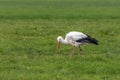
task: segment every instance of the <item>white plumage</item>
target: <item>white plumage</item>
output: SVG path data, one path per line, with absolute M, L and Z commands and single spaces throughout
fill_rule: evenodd
M 74 52 L 75 48 L 75 47 L 79 47 L 80 49 L 80 52 L 82 52 L 82 49 L 80 47 L 82 45 L 91 43 L 94 44 L 98 45 L 98 41 L 95 39 L 86 34 L 85 34 L 81 32 L 74 31 L 67 33 L 65 38 L 64 40 L 62 36 L 58 36 L 57 40 L 58 42 L 58 50 L 60 47 L 60 43 L 67 44 L 69 44 L 73 46 L 73 50 L 71 54 L 70 53 L 70 57 L 71 59 Z

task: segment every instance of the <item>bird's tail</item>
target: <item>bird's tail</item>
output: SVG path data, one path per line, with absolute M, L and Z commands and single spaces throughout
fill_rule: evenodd
M 92 43 L 96 45 L 98 45 L 98 41 L 94 38 L 89 38 L 90 43 Z
M 98 45 L 98 40 L 95 40 L 97 39 L 90 37 L 88 34 L 87 37 L 88 35 L 88 40 L 89 42 L 94 44 L 97 45 Z

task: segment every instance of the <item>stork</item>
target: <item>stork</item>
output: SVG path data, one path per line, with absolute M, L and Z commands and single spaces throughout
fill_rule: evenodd
M 58 42 L 58 51 L 60 47 L 60 43 L 65 44 L 69 44 L 73 46 L 73 50 L 72 51 L 70 54 L 70 59 L 71 59 L 74 53 L 75 49 L 75 47 L 79 47 L 81 56 L 82 54 L 82 52 L 81 45 L 92 44 L 98 45 L 98 41 L 94 38 L 93 38 L 90 36 L 81 32 L 74 31 L 70 31 L 72 32 L 67 33 L 65 38 L 64 40 L 62 36 L 58 36 L 57 40 Z

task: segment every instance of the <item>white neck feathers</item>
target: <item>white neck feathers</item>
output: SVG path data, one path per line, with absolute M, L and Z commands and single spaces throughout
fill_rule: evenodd
M 59 36 L 57 39 L 58 41 L 64 44 L 68 44 L 66 40 L 66 38 L 64 41 L 63 37 Z

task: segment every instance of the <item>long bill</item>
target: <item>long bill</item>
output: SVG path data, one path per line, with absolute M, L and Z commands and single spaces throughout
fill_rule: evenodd
M 58 51 L 59 53 L 60 46 L 60 42 L 58 42 Z

